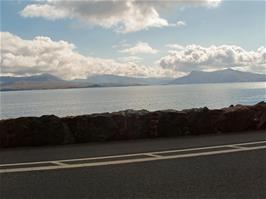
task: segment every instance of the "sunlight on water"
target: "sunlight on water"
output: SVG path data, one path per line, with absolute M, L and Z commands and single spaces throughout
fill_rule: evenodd
M 265 100 L 265 83 L 227 83 L 225 84 L 209 84 L 187 85 L 148 86 L 120 87 L 75 89 L 53 90 L 20 91 L 6 92 L 1 92 L 1 119 L 25 116 L 37 116 L 50 114 L 54 114 L 59 116 L 76 115 L 94 113 L 117 111 L 127 109 L 144 109 L 151 110 L 174 109 L 182 110 L 183 109 L 207 106 L 210 108 L 219 108 L 228 106 L 232 104 L 254 104 Z

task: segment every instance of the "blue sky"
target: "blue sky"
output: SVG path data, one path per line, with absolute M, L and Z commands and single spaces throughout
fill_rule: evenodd
M 72 13 L 62 16 L 40 16 L 37 11 L 35 12 L 31 10 L 24 15 L 20 13 L 28 6 L 34 4 L 44 5 L 47 2 L 13 1 L 1 1 L 1 32 L 7 32 L 24 40 L 32 40 L 37 36 L 42 36 L 49 37 L 52 41 L 57 42 L 61 40 L 74 44 L 76 48 L 73 50 L 84 56 L 94 57 L 104 59 L 111 59 L 117 61 L 124 57 L 136 58 L 135 62 L 139 65 L 152 66 L 158 64 L 167 71 L 165 74 L 169 75 L 173 69 L 173 75 L 183 74 L 189 71 L 188 66 L 185 70 L 181 70 L 186 63 L 184 60 L 171 61 L 175 58 L 179 56 L 181 52 L 166 47 L 167 44 L 178 44 L 185 48 L 189 45 L 196 45 L 204 48 L 208 48 L 213 45 L 218 47 L 224 45 L 241 47 L 246 51 L 242 54 L 250 53 L 265 45 L 265 1 L 220 1 L 217 5 L 213 6 L 208 3 L 197 4 L 189 3 L 179 3 L 164 7 L 153 5 L 149 5 L 148 9 L 153 8 L 159 16 L 160 20 L 166 20 L 169 25 L 162 25 L 164 23 L 148 25 L 137 30 L 120 32 L 116 31 L 116 24 L 101 24 L 106 22 L 104 17 L 114 17 L 109 15 L 103 16 L 94 16 L 90 13 L 90 8 L 82 10 L 86 15 L 84 20 L 76 13 Z M 212 65 L 214 69 L 227 66 L 226 63 L 221 63 L 218 68 L 216 60 L 212 63 L 209 59 L 201 63 L 197 60 L 192 63 L 190 62 L 186 65 L 193 65 L 190 70 L 199 69 L 209 69 Z M 157 51 L 145 51 L 126 53 L 120 51 L 134 47 L 140 42 L 147 44 L 151 49 L 155 49 Z M 232 63 L 241 70 L 256 70 L 251 68 L 254 63 Z M 261 66 L 261 63 L 255 63 L 258 73 L 265 69 L 265 65 Z M 185 24 L 178 27 L 175 25 L 178 20 Z M 146 13 L 144 16 L 153 18 L 152 13 Z M 17 73 L 8 67 L 7 73 Z M 57 5 L 56 9 L 67 9 Z M 164 58 L 169 60 L 164 60 L 163 64 L 159 64 Z M 117 23 L 130 23 L 120 21 Z M 113 9 L 117 10 L 118 5 Z M 10 45 L 3 42 L 3 45 Z M 177 53 L 172 57 L 172 53 Z M 225 60 L 230 59 L 225 56 Z M 209 64 L 208 68 L 205 64 Z

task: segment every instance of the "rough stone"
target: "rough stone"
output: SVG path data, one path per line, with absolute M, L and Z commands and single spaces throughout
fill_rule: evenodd
M 53 115 L 49 115 L 38 117 L 23 117 L 14 119 L 0 120 L 0 147 L 31 146 L 52 145 L 61 144 L 118 140 L 123 140 L 145 138 L 165 137 L 189 135 L 194 135 L 224 133 L 237 132 L 255 130 L 266 130 L 266 102 L 261 102 L 253 106 L 241 105 L 230 106 L 226 108 L 210 110 L 207 107 L 194 109 L 188 109 L 181 111 L 169 110 L 150 112 L 146 110 L 128 110 L 111 113 L 106 113 L 67 117 L 61 118 Z

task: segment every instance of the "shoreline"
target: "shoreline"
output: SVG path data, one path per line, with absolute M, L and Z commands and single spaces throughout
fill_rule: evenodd
M 3 92 L 8 92 L 25 91 L 29 91 L 56 90 L 63 90 L 80 89 L 84 89 L 103 88 L 117 88 L 132 87 L 136 87 L 141 86 L 139 87 L 154 86 L 175 86 L 194 85 L 200 85 L 213 84 L 217 85 L 222 84 L 233 84 L 258 83 L 262 83 L 266 84 L 266 81 L 252 81 L 254 82 L 246 81 L 241 81 L 237 82 L 218 82 L 200 83 L 187 83 L 169 84 L 171 83 L 165 84 L 145 84 L 119 85 L 108 85 L 110 86 L 104 85 L 100 85 L 84 86 L 74 87 L 76 86 L 70 87 L 64 87 L 46 88 L 34 88 L 16 89 L 3 89 L 3 91 L 0 87 L 0 93 Z M 1 84 L 0 86 L 1 88 Z

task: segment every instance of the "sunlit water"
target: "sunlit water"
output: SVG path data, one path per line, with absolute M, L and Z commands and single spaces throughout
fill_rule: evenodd
M 1 92 L 1 119 L 18 117 L 23 116 L 37 116 L 51 114 L 61 116 L 87 114 L 91 113 L 110 112 L 128 109 L 144 109 L 151 110 L 174 109 L 180 110 L 189 108 L 200 107 L 219 108 L 228 106 L 232 104 L 254 104 L 265 100 L 265 83 L 228 83 L 224 84 L 209 84 L 187 85 L 148 86 L 120 87 L 98 88 L 67 89 L 51 90 L 19 91 Z

